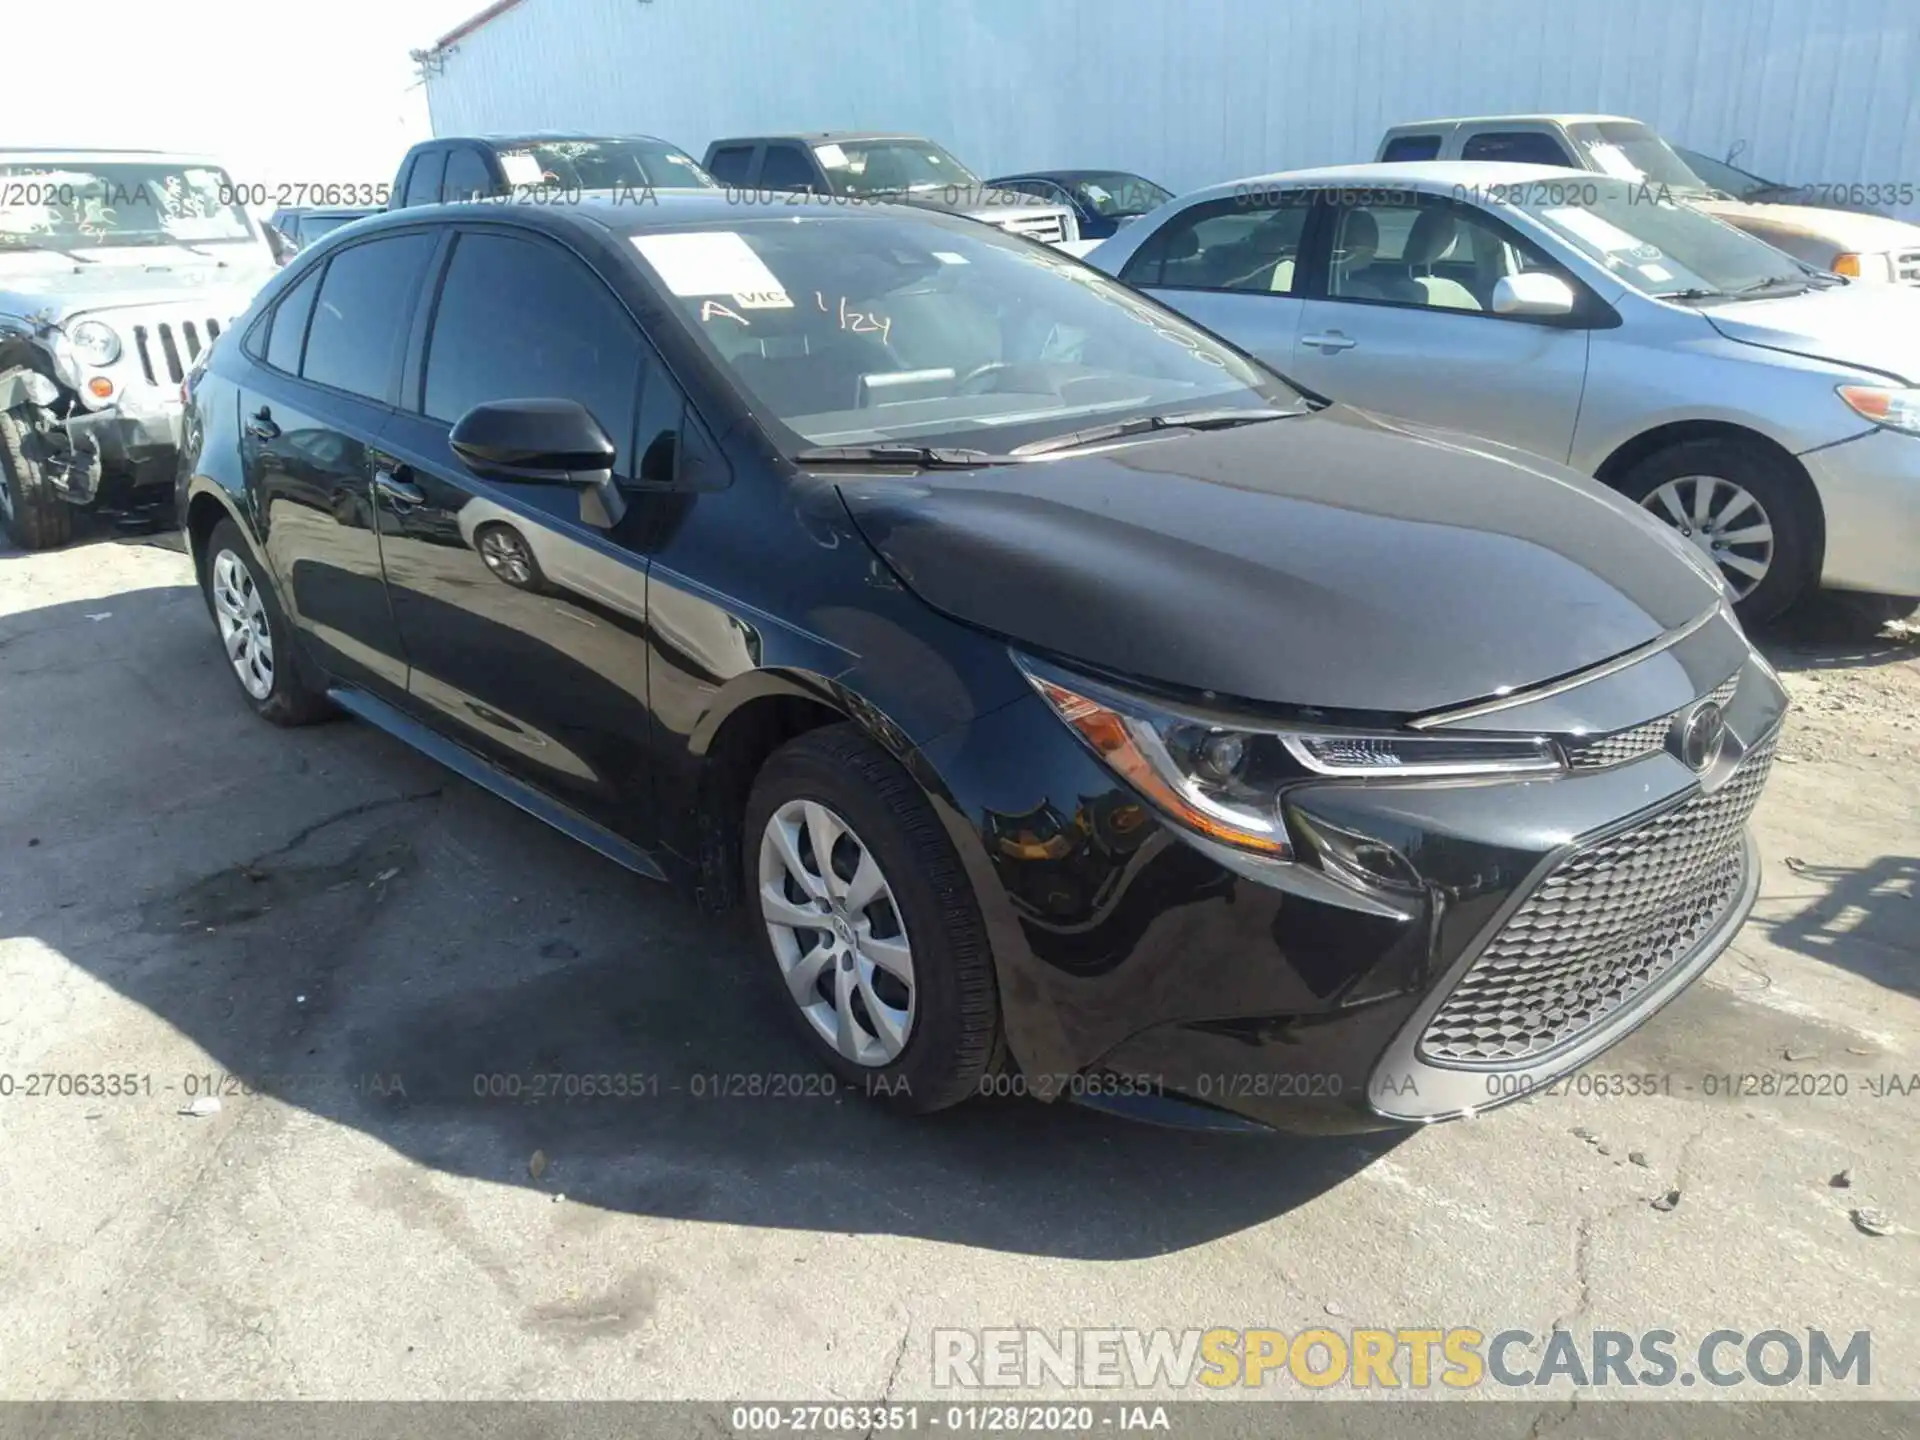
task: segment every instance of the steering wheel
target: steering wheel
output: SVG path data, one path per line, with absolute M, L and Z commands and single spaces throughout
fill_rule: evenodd
M 998 360 L 984 363 L 972 368 L 958 379 L 955 387 L 963 394 L 987 393 L 968 389 L 975 381 L 987 376 L 1013 368 L 1014 362 Z

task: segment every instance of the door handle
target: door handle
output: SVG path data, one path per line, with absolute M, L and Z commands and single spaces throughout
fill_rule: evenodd
M 1359 342 L 1341 332 L 1335 330 L 1302 337 L 1301 343 L 1329 353 L 1354 348 Z
M 273 421 L 269 408 L 263 404 L 255 414 L 247 419 L 243 427 L 249 436 L 262 441 L 270 441 L 279 437 L 281 433 L 280 427 Z
M 409 508 L 424 505 L 427 498 L 424 492 L 411 483 L 398 477 L 394 471 L 382 467 L 374 470 L 373 481 L 376 492 L 401 508 Z

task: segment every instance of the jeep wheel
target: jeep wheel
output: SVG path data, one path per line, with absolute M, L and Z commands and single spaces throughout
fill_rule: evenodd
M 49 483 L 35 454 L 39 438 L 33 425 L 18 411 L 0 411 L 0 517 L 11 540 L 22 549 L 33 551 L 58 547 L 72 538 L 73 512 Z

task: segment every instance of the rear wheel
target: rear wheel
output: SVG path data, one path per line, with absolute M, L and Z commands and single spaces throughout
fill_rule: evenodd
M 294 645 L 291 628 L 266 576 L 237 525 L 223 519 L 209 537 L 201 568 L 202 582 L 230 670 L 256 713 L 273 724 L 290 727 L 313 723 L 334 713 L 319 686 L 310 682 Z
M 758 776 L 748 805 L 743 857 L 750 900 L 767 940 L 776 990 L 818 1055 L 842 1079 L 907 1111 L 922 1113 L 953 1105 L 976 1093 L 994 1055 L 999 1019 L 990 950 L 972 890 L 950 842 L 915 781 L 850 723 L 808 732 L 776 751 Z
M 1814 585 L 1818 560 L 1815 538 L 1819 522 L 1817 502 L 1804 480 L 1781 458 L 1755 445 L 1732 440 L 1712 439 L 1683 442 L 1640 461 L 1621 478 L 1618 489 L 1675 529 L 1719 569 L 1732 588 L 1738 613 L 1747 622 L 1766 621 L 1785 611 Z
M 37 424 L 25 412 L 0 410 L 0 518 L 10 539 L 24 550 L 45 550 L 63 545 L 72 537 L 73 511 L 48 481 L 38 457 L 39 437 Z

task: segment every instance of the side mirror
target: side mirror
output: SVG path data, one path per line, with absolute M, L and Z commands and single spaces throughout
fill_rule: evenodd
M 1577 306 L 1577 297 L 1572 287 L 1562 277 L 1543 271 L 1534 271 L 1505 276 L 1496 283 L 1492 295 L 1492 310 L 1499 315 L 1551 318 L 1571 315 Z
M 524 483 L 590 486 L 609 481 L 617 447 L 586 407 L 572 400 L 542 398 L 488 402 L 473 407 L 455 423 L 448 442 L 466 467 L 482 477 Z
M 574 400 L 540 398 L 487 402 L 472 408 L 456 422 L 450 434 L 449 445 L 469 470 L 482 477 L 518 483 L 562 485 L 578 487 L 581 522 L 610 531 L 626 514 L 626 503 L 613 482 L 612 469 L 618 451 L 592 413 Z

